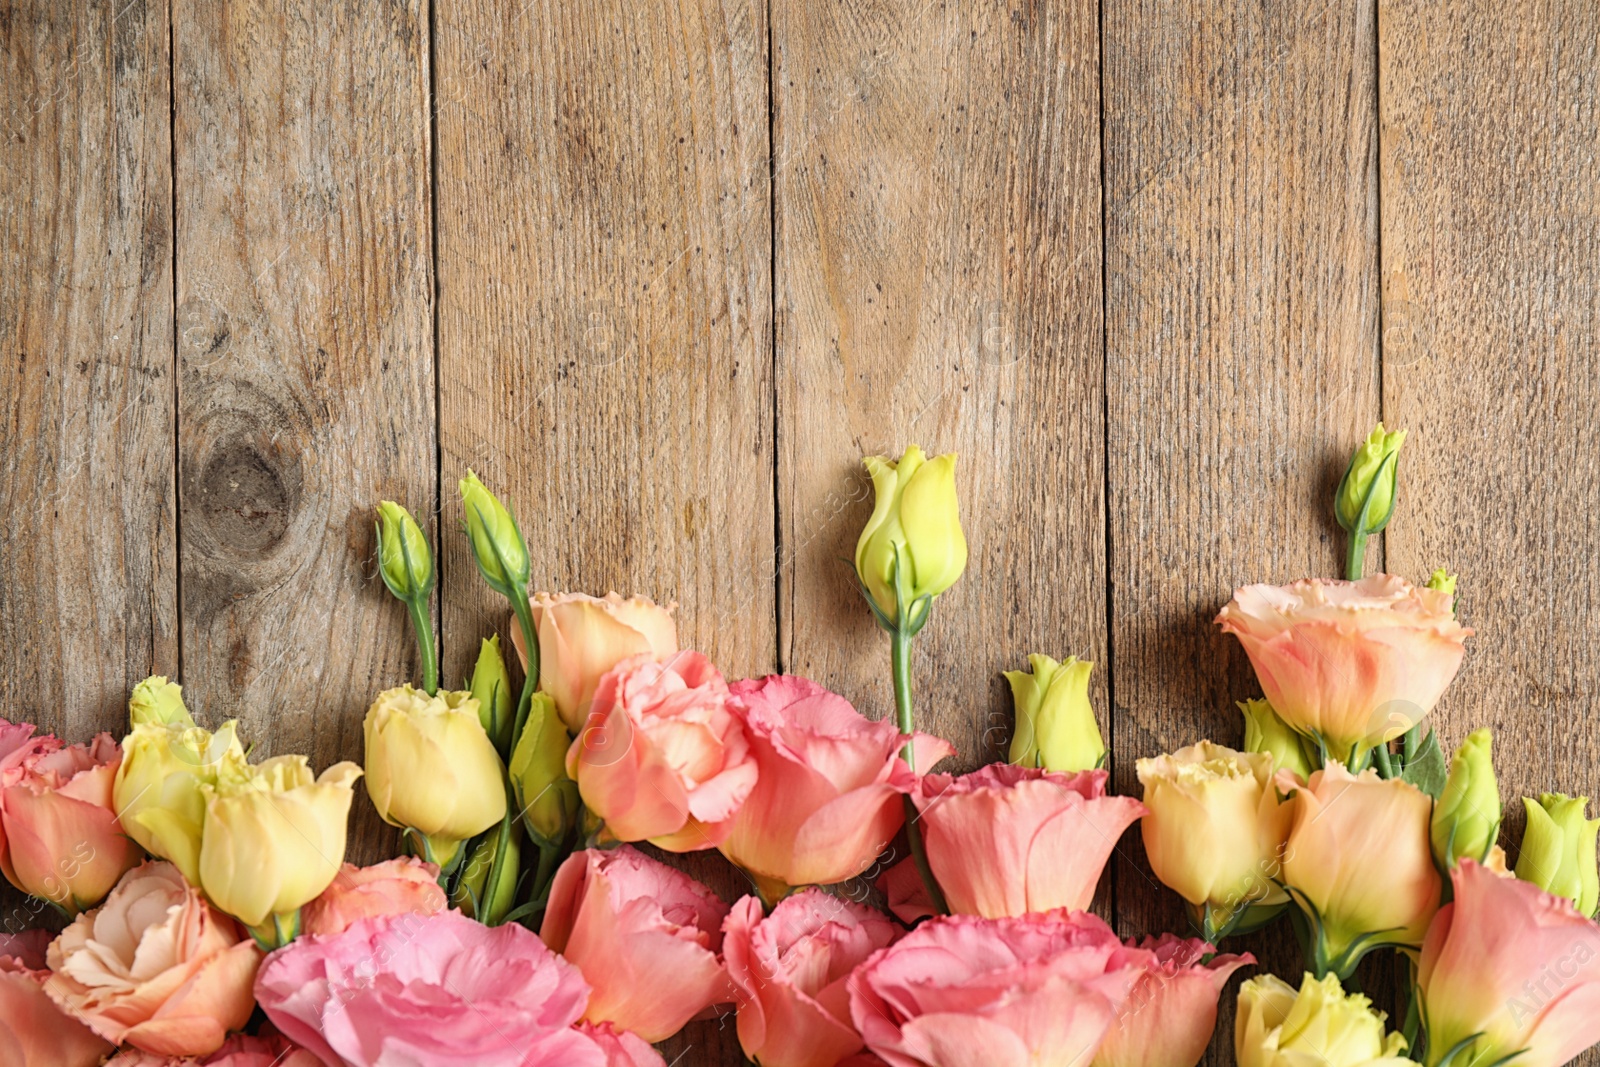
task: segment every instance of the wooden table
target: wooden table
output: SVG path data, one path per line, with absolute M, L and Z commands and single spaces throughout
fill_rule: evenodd
M 1205 737 L 1236 741 L 1234 702 L 1258 692 L 1242 655 L 1209 621 L 1237 583 L 1338 573 L 1342 541 L 1326 504 L 1351 447 L 1379 419 L 1408 429 L 1399 513 L 1371 563 L 1418 579 L 1441 564 L 1461 573 L 1461 613 L 1479 632 L 1436 718 L 1449 746 L 1476 723 L 1494 725 L 1505 791 L 1600 791 L 1595 703 L 1600 680 L 1599 199 L 1600 19 L 1591 0 L 1233 4 L 1204 0 L 961 0 L 624 3 L 617 0 L 400 0 L 389 3 L 0 0 L 0 248 L 0 709 L 78 738 L 122 723 L 127 689 L 151 671 L 178 675 L 205 722 L 236 716 L 260 752 L 360 758 L 360 720 L 371 695 L 415 672 L 404 616 L 374 579 L 373 504 L 390 496 L 431 517 L 442 542 L 441 640 L 447 679 L 459 679 L 504 609 L 477 578 L 461 534 L 455 481 L 470 466 L 516 505 L 533 546 L 536 586 L 645 593 L 680 603 L 683 637 L 737 676 L 780 670 L 815 676 L 876 716 L 890 707 L 886 652 L 842 564 L 871 505 L 859 456 L 912 443 L 958 451 L 971 564 L 917 650 L 923 724 L 955 740 L 968 767 L 1000 754 L 1011 714 L 1000 673 L 1036 651 L 1090 657 L 1119 789 L 1135 792 L 1134 759 Z M 1108 876 L 1103 906 L 1127 935 L 1181 924 L 1175 896 L 1153 888 L 1132 834 Z M 671 1044 L 681 1064 L 738 1063 L 730 1028 L 708 1023 Z M 353 851 L 369 859 L 396 844 L 361 803 Z

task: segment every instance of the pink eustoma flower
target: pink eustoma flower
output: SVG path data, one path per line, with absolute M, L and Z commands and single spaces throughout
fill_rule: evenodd
M 1515 1067 L 1559 1067 L 1600 1040 L 1600 925 L 1578 913 L 1568 900 L 1554 896 L 1529 883 L 1501 875 L 1466 858 L 1452 872 L 1455 898 L 1435 915 L 1421 950 L 1418 978 L 1426 1014 L 1430 1049 L 1446 1050 L 1475 1035 L 1480 1035 L 1460 1062 L 1485 1064 L 1501 1062 L 1515 1054 Z
M 599 680 L 587 725 L 579 731 L 567 754 L 567 774 L 577 781 L 585 805 L 605 822 L 607 835 L 619 842 L 648 841 L 666 850 L 680 852 L 715 848 L 731 830 L 732 820 L 756 783 L 758 768 L 723 677 L 706 657 L 696 652 L 681 652 L 660 663 L 644 655 L 624 661 Z
M 583 1012 L 590 991 L 577 969 L 551 952 L 536 935 L 515 923 L 489 928 L 450 910 L 427 916 L 410 914 L 359 920 L 337 936 L 300 938 L 266 958 L 258 976 L 255 995 L 273 1023 L 286 1037 L 336 1067 L 568 1067 L 603 1067 L 606 1059 L 593 1041 L 572 1028 Z
M 873 909 L 809 888 L 780 902 L 765 918 L 760 901 L 747 896 L 734 905 L 725 922 L 724 956 L 738 997 L 737 1032 L 744 1053 L 763 1067 L 831 1067 L 863 1048 L 863 1042 L 850 1018 L 848 981 L 855 967 L 894 940 L 899 930 L 889 918 Z
M 1090 1062 L 1148 965 L 1149 953 L 1124 946 L 1104 922 L 1089 913 L 1060 910 L 1000 920 L 957 915 L 931 920 L 864 962 L 850 979 L 852 1017 L 869 1050 L 894 1067 L 980 1067 L 1079 1067 Z
M 1092 1061 L 1092 1067 L 1195 1067 L 1207 1051 L 1215 1028 L 1219 997 L 1230 976 L 1239 968 L 1255 962 L 1252 955 L 1214 955 L 1215 947 L 1199 939 L 1183 939 L 1169 933 L 1141 941 L 1136 947 L 1149 953 L 1146 969 L 1136 982 L 1118 1018 Z
M 954 751 L 945 741 L 921 733 L 907 739 L 891 721 L 866 720 L 846 699 L 804 678 L 777 675 L 735 683 L 732 687 L 759 772 L 754 789 L 738 812 L 721 850 L 730 860 L 761 880 L 788 886 L 838 883 L 863 873 L 892 840 L 905 821 L 902 795 L 916 788 L 917 778 L 900 754 L 907 741 L 914 743 L 916 767 L 923 772 Z
M 16 935 L 0 934 L 0 1063 L 8 1067 L 94 1067 L 113 1046 L 63 1012 L 48 997 L 43 986 L 50 978 L 44 955 L 52 935 L 43 930 L 32 930 Z
M 952 913 L 994 918 L 1062 908 L 1081 909 L 1090 905 L 1099 879 L 1119 837 L 1147 810 L 1137 799 L 1106 795 L 1107 772 L 1098 770 L 1067 774 L 997 763 L 963 776 L 927 775 L 913 797 L 919 810 L 929 865 Z M 915 903 L 920 897 L 915 870 L 907 859 L 890 872 L 886 885 L 897 914 L 909 922 L 927 912 Z
M 626 846 L 610 850 L 584 850 L 565 860 L 553 882 L 541 928 L 543 941 L 581 971 L 593 991 L 584 1017 L 591 1022 L 608 1022 L 652 1042 L 667 1039 L 706 1007 L 732 999 L 728 976 L 719 956 L 726 905 L 708 889 L 681 872 Z
M 90 744 L 65 745 L 51 734 L 32 738 L 34 726 L 0 721 L 0 868 L 10 882 L 25 893 L 49 900 L 73 915 L 100 902 L 128 869 L 138 865 L 144 854 L 122 831 L 112 799 L 112 786 L 123 756 L 119 744 L 107 733 L 98 734 Z

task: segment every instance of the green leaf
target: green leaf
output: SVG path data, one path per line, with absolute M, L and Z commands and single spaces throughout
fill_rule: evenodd
M 1441 795 L 1448 776 L 1448 766 L 1435 731 L 1430 730 L 1416 756 L 1404 769 L 1401 779 L 1415 786 L 1435 800 Z

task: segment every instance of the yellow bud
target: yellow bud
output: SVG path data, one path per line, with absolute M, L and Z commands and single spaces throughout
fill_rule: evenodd
M 1308 752 L 1305 738 L 1288 726 L 1265 699 L 1254 699 L 1237 703 L 1245 719 L 1245 735 L 1244 752 L 1265 753 L 1272 757 L 1274 770 L 1288 769 L 1304 781 L 1319 765 Z
M 514 589 L 525 589 L 529 580 L 530 564 L 526 543 L 513 517 L 497 498 L 487 489 L 470 469 L 467 476 L 459 482 L 470 541 L 476 562 L 486 581 L 497 591 L 509 597 Z
M 857 574 L 881 615 L 892 624 L 898 622 L 896 584 L 907 609 L 919 598 L 937 596 L 953 585 L 964 571 L 968 550 L 959 520 L 959 507 L 954 475 L 956 456 L 954 452 L 929 459 L 914 445 L 907 448 L 898 463 L 877 455 L 863 459 L 874 484 L 876 505 L 858 541 L 855 559 Z
M 1272 974 L 1261 975 L 1245 982 L 1240 990 L 1235 1026 L 1235 1063 L 1243 1067 L 1416 1067 L 1404 1054 L 1408 1045 L 1401 1034 L 1385 1034 L 1385 1014 L 1374 1010 L 1367 996 L 1345 993 L 1335 976 L 1329 975 L 1319 981 L 1307 972 L 1298 991 Z
M 1356 451 L 1336 493 L 1336 515 L 1341 527 L 1349 531 L 1370 534 L 1383 530 L 1394 508 L 1398 452 L 1406 438 L 1406 431 L 1386 432 L 1381 421 L 1368 438 Z M 1363 504 L 1367 505 L 1364 521 L 1362 516 Z M 1356 530 L 1359 521 L 1362 529 Z
M 1536 885 L 1554 895 L 1570 899 L 1582 915 L 1593 917 L 1600 899 L 1600 876 L 1597 872 L 1597 834 L 1600 830 L 1600 821 L 1585 818 L 1587 798 L 1547 792 L 1536 802 L 1530 798 L 1524 798 L 1527 822 L 1515 873 L 1518 878 Z
M 292 914 L 322 893 L 332 882 L 343 861 L 354 784 L 363 772 L 353 762 L 341 762 L 316 777 L 304 756 L 287 755 L 220 776 L 216 785 L 202 786 L 206 805 L 199 861 L 199 885 L 215 905 L 251 927 L 261 926 L 270 916 Z
M 134 689 L 129 700 L 130 726 L 135 727 L 147 723 L 193 727 L 195 724 L 182 699 L 181 686 L 170 682 L 163 676 L 152 676 L 139 683 Z
M 576 784 L 566 775 L 565 760 L 571 741 L 552 697 L 547 692 L 533 694 L 528 720 L 511 758 L 510 777 L 524 824 L 535 841 L 550 845 L 560 844 L 576 819 L 579 805 Z
M 426 599 L 434 583 L 434 571 L 432 554 L 423 532 L 410 513 L 397 503 L 385 500 L 379 504 L 378 535 L 380 572 L 386 585 L 396 598 L 405 601 Z
M 1098 768 L 1106 750 L 1089 699 L 1089 685 L 1093 664 L 1071 657 L 1063 664 L 1043 654 L 1029 655 L 1032 672 L 1004 671 L 1013 693 L 1016 719 L 1009 762 L 1029 767 L 1040 767 L 1059 772 L 1073 772 Z
M 407 684 L 380 694 L 365 716 L 364 729 L 367 790 L 379 815 L 391 825 L 412 829 L 430 839 L 437 860 L 444 864 L 457 843 L 479 834 L 503 819 L 506 804 L 503 765 L 480 722 L 477 703 L 468 692 L 441 691 L 432 698 Z
M 502 850 L 502 835 L 498 830 L 486 837 L 467 857 L 457 886 L 449 901 L 467 916 L 489 925 L 498 925 L 513 908 L 521 868 L 522 828 L 520 823 L 511 822 L 504 840 L 504 855 L 494 890 L 485 892 L 497 855 Z
M 478 701 L 480 722 L 498 751 L 504 756 L 509 750 L 514 722 L 514 699 L 500 647 L 499 634 L 483 640 L 471 680 L 471 696 Z
M 1428 589 L 1444 592 L 1453 596 L 1456 590 L 1457 576 L 1448 574 L 1444 568 L 1439 568 L 1434 571 L 1426 584 Z
M 222 777 L 244 773 L 247 763 L 232 720 L 213 733 L 202 728 L 149 722 L 138 724 L 122 742 L 123 756 L 113 784 L 113 802 L 125 832 L 150 853 L 173 862 L 190 883 L 199 883 L 198 866 L 205 810 L 205 789 L 216 785 Z

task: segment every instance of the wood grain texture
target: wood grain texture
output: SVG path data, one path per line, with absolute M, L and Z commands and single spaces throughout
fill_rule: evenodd
M 856 587 L 849 559 L 872 506 L 872 486 L 859 465 L 863 454 L 898 455 L 907 444 L 959 455 L 957 478 L 970 552 L 966 575 L 937 603 L 933 619 L 917 641 L 914 667 L 919 726 L 952 740 L 966 768 L 996 759 L 1010 735 L 1010 698 L 1000 671 L 1023 667 L 1030 651 L 1096 660 L 1095 701 L 1104 709 L 1105 610 L 1097 21 L 1095 4 L 940 4 L 928 0 L 838 5 L 783 1 L 774 5 L 775 162 L 782 657 L 785 668 L 835 688 L 872 718 L 892 713 L 888 638 L 878 630 Z
M 177 670 L 177 571 L 173 477 L 172 268 L 167 9 L 164 1 L 68 4 L 29 2 L 0 4 L 0 350 L 0 715 L 76 740 L 125 724 L 127 691 L 149 672 Z
M 1525 819 L 1516 797 L 1548 791 L 1600 796 L 1600 730 L 1592 711 L 1600 683 L 1600 565 L 1600 453 L 1594 429 L 1600 390 L 1595 290 L 1600 281 L 1600 196 L 1594 180 L 1600 158 L 1600 11 L 1588 3 L 1527 3 L 1449 8 L 1385 0 L 1380 7 L 1385 410 L 1395 424 L 1412 429 L 1401 471 L 1401 509 L 1387 534 L 1390 564 L 1397 572 L 1419 577 L 1442 565 L 1460 574 L 1458 611 L 1476 631 L 1460 674 L 1435 713 L 1448 747 L 1479 725 L 1495 728 L 1495 759 L 1508 820 L 1502 839 L 1514 863 Z M 1600 1063 L 1593 1051 L 1575 1062 Z
M 185 3 L 175 11 L 176 165 L 184 666 L 186 693 L 206 724 L 236 716 L 260 755 L 306 753 L 317 767 L 361 755 L 361 717 L 375 692 L 415 676 L 414 650 L 405 616 L 375 579 L 374 508 L 380 498 L 400 499 L 425 518 L 435 505 L 434 365 L 431 307 L 427 10 L 425 2 L 321 5 L 297 1 Z M 350 855 L 365 860 L 395 847 L 365 801 L 357 798 Z
M 765 4 L 743 0 L 695 0 L 675 6 L 510 0 L 494 3 L 445 1 L 437 12 L 440 418 L 444 491 L 444 639 L 447 676 L 468 672 L 480 637 L 504 625 L 507 607 L 477 576 L 460 524 L 455 482 L 470 466 L 515 508 L 531 545 L 534 587 L 643 594 L 678 603 L 680 644 L 707 652 L 732 679 L 776 668 L 767 70 Z M 709 1064 L 741 1062 L 730 1018 L 692 1025 L 663 1048 L 669 1060 Z M 730 901 L 748 886 L 718 855 L 704 854 L 677 861 Z
M 1238 5 L 1107 0 L 1105 10 L 1108 461 L 1117 791 L 1139 795 L 1134 761 L 1207 738 L 1237 746 L 1243 727 L 1233 702 L 1260 694 L 1242 650 L 1211 623 L 1238 584 L 1340 575 L 1343 542 L 1328 505 L 1350 451 L 1379 416 L 1373 9 L 1368 3 Z M 1129 836 L 1115 871 L 1118 914 L 1124 935 L 1185 928 L 1179 898 L 1152 882 L 1135 834 Z M 1299 972 L 1286 927 L 1245 943 L 1286 975 Z M 1214 1062 L 1230 1062 L 1231 991 L 1213 1045 Z

